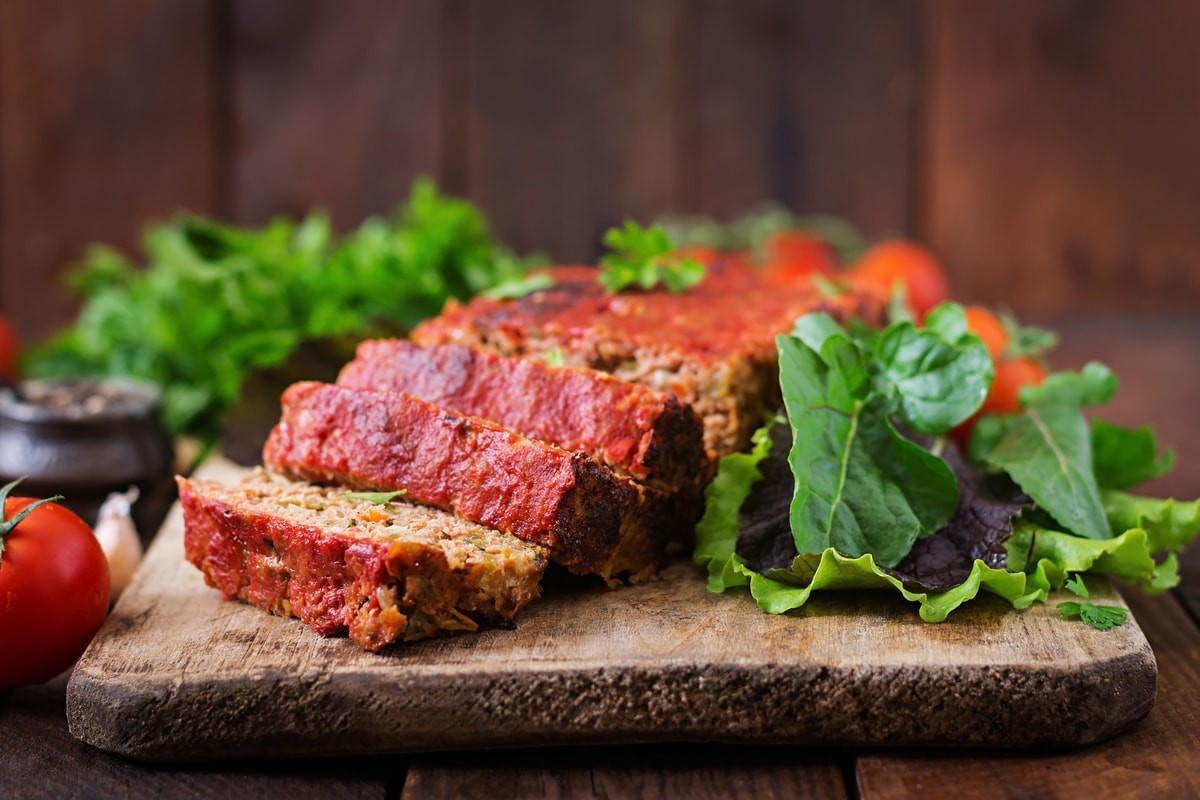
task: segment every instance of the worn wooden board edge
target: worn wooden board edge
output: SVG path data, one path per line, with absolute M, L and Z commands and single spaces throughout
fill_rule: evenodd
M 810 601 L 809 616 L 792 620 L 760 614 L 745 597 L 708 595 L 691 565 L 675 564 L 661 583 L 587 597 L 547 598 L 524 612 L 518 631 L 498 631 L 421 643 L 384 658 L 362 653 L 345 639 L 322 640 L 297 621 L 275 618 L 240 603 L 222 603 L 183 565 L 179 508 L 175 508 L 131 586 L 72 675 L 67 694 L 68 727 L 81 741 L 128 758 L 149 761 L 195 761 L 565 745 L 684 741 L 787 744 L 1008 747 L 1073 746 L 1109 739 L 1148 714 L 1158 688 L 1155 658 L 1135 620 L 1104 634 L 1056 620 L 1052 603 L 1022 612 L 998 612 L 999 627 L 1023 624 L 1044 634 L 1049 624 L 1076 661 L 1055 663 L 1042 644 L 1026 664 L 1020 652 L 1009 654 L 992 641 L 995 663 L 933 666 L 889 657 L 889 649 L 904 650 L 895 637 L 928 637 L 932 649 L 996 636 L 995 631 L 915 622 L 912 607 L 881 593 L 868 598 L 822 597 Z M 223 673 L 209 665 L 130 659 L 129 648 L 176 642 L 178 631 L 155 626 L 168 568 L 184 576 L 183 601 L 196 604 L 198 616 L 222 617 L 283 647 L 286 654 L 260 658 L 255 669 Z M 611 621 L 633 612 L 654 613 L 656 597 L 688 591 L 687 615 L 660 614 L 663 637 L 683 642 L 679 652 L 652 653 L 652 642 L 614 646 L 612 659 L 583 664 L 555 647 L 519 647 L 557 625 L 584 625 L 586 620 L 561 620 L 573 608 L 617 607 L 604 636 L 625 636 Z M 870 664 L 837 659 L 832 644 L 818 651 L 781 649 L 776 644 L 719 658 L 696 657 L 713 650 L 695 639 L 699 630 L 726 637 L 742 627 L 755 627 L 754 634 L 808 624 L 810 631 L 841 629 L 848 639 L 885 636 Z M 996 615 L 1001 601 L 984 597 L 963 614 Z M 1105 602 L 1124 602 L 1110 587 L 1097 587 Z

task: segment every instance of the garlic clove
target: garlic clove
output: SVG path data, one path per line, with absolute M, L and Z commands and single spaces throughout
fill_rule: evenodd
M 94 533 L 109 563 L 111 582 L 111 595 L 114 601 L 118 595 L 129 583 L 143 554 L 143 548 L 131 515 L 131 508 L 138 496 L 137 487 L 131 487 L 126 493 L 111 493 L 100 508 Z

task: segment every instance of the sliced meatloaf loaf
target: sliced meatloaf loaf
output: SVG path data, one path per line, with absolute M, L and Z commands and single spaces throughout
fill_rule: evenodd
M 454 343 L 511 356 L 541 357 L 557 349 L 568 365 L 592 368 L 675 395 L 695 408 L 704 422 L 706 448 L 717 456 L 744 448 L 765 417 L 779 402 L 775 335 L 790 330 L 797 316 L 819 309 L 840 318 L 856 315 L 871 320 L 878 315 L 877 303 L 853 294 L 823 294 L 810 284 L 788 285 L 765 281 L 759 273 L 728 259 L 711 263 L 701 284 L 677 295 L 663 291 L 604 293 L 589 267 L 560 267 L 549 271 L 555 285 L 511 301 L 478 297 L 465 305 L 450 304 L 442 314 L 419 325 L 411 337 L 422 345 Z
M 618 475 L 585 455 L 524 437 L 485 419 L 460 414 L 404 393 L 367 391 L 342 386 L 309 382 L 289 386 L 282 398 L 282 416 L 264 447 L 264 463 L 272 469 L 303 480 L 377 490 L 403 489 L 409 499 L 451 510 L 463 517 L 548 548 L 552 559 L 579 573 L 596 573 L 609 580 L 624 574 L 634 579 L 653 574 L 665 541 L 681 528 L 665 494 Z
M 511 358 L 458 345 L 419 346 L 407 340 L 368 340 L 359 345 L 355 359 L 342 369 L 337 383 L 362 389 L 401 391 L 461 413 L 491 420 L 522 435 L 585 453 L 620 472 L 667 492 L 683 490 L 693 493 L 706 474 L 708 461 L 702 439 L 702 423 L 693 410 L 674 396 L 591 369 L 551 366 L 539 359 Z
M 520 608 L 538 597 L 546 559 L 542 548 L 436 509 L 404 502 L 375 503 L 346 496 L 344 490 L 312 486 L 269 475 L 260 469 L 235 486 L 178 478 L 178 486 L 184 518 L 186 556 L 227 599 L 238 598 L 278 615 L 296 617 L 323 636 L 344 632 L 365 649 L 376 651 L 395 641 L 424 639 L 443 631 L 474 631 L 481 624 L 511 620 Z

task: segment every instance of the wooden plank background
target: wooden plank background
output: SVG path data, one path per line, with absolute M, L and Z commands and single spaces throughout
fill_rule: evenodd
M 571 0 L 350 0 L 336 5 L 309 0 L 97 0 L 82 7 L 59 0 L 5 0 L 0 6 L 0 308 L 27 341 L 37 341 L 70 321 L 77 307 L 60 280 L 90 241 L 133 249 L 144 226 L 184 208 L 249 223 L 322 205 L 343 230 L 403 199 L 413 176 L 428 175 L 483 205 L 500 237 L 522 250 L 541 250 L 564 262 L 594 259 L 599 231 L 626 216 L 645 219 L 666 211 L 701 211 L 729 217 L 770 198 L 802 211 L 847 215 L 873 237 L 901 234 L 927 241 L 945 257 L 960 295 L 1038 312 L 1125 310 L 1192 312 L 1200 299 L 1200 224 L 1200 12 L 1200 4 L 1182 0 L 1136 3 L 1018 0 L 1001 4 L 944 0 L 746 0 Z

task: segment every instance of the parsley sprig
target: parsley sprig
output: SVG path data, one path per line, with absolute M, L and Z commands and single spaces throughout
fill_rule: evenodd
M 705 275 L 705 266 L 694 259 L 679 254 L 663 229 L 654 225 L 644 229 L 633 220 L 626 220 L 621 227 L 608 229 L 602 241 L 611 252 L 603 257 L 597 279 L 608 293 L 616 293 L 630 286 L 636 286 L 644 290 L 650 290 L 661 284 L 670 292 L 682 292 L 699 283 Z
M 1082 579 L 1077 575 L 1066 582 L 1065 587 L 1074 594 L 1082 598 L 1084 602 L 1070 601 L 1062 602 L 1057 605 L 1059 616 L 1065 619 L 1079 618 L 1085 623 L 1101 631 L 1106 631 L 1122 625 L 1126 620 L 1128 613 L 1127 609 L 1115 606 L 1094 604 L 1090 600 L 1090 593 Z

